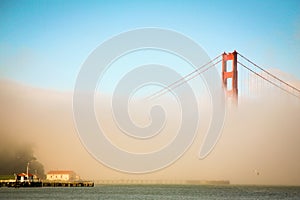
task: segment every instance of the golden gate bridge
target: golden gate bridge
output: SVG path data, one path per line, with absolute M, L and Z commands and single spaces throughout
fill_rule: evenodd
M 281 78 L 260 66 L 255 63 L 245 56 L 241 54 L 236 51 L 229 53 L 224 53 L 217 56 L 210 61 L 197 68 L 193 71 L 167 86 L 149 96 L 148 99 L 155 99 L 184 84 L 198 76 L 204 73 L 218 64 L 222 62 L 222 69 L 221 74 L 223 87 L 226 94 L 227 99 L 231 99 L 234 104 L 238 106 L 238 100 L 242 95 L 250 94 L 253 90 L 257 93 L 264 88 L 270 88 L 271 87 L 276 88 L 283 92 L 300 100 L 300 89 L 299 89 Z M 231 66 L 227 66 L 228 62 L 232 62 Z M 243 86 L 243 84 L 247 83 L 248 87 Z M 245 76 L 245 71 L 248 72 Z

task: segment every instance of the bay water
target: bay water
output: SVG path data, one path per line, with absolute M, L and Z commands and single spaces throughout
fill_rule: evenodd
M 200 199 L 206 200 L 215 199 L 240 199 L 245 200 L 268 199 L 278 199 L 300 200 L 300 187 L 284 186 L 242 186 L 228 185 L 224 186 L 202 185 L 97 185 L 94 187 L 53 187 L 31 188 L 8 188 L 4 187 L 0 188 L 0 199 L 43 199 L 47 200 L 52 199 L 103 199 L 120 200 L 124 199 L 129 200 L 143 200 L 158 199 L 165 200 Z

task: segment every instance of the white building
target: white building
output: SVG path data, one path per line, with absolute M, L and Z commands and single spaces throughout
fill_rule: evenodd
M 32 182 L 34 179 L 34 175 L 29 173 L 28 174 L 24 173 L 21 173 L 16 176 L 16 180 L 19 182 Z
M 79 179 L 76 176 L 75 172 L 71 171 L 58 170 L 56 171 L 49 171 L 47 174 L 47 175 L 46 179 L 52 181 L 73 181 Z

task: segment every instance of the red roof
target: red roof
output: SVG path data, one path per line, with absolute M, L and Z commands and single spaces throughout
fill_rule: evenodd
M 27 174 L 25 173 L 21 173 L 16 176 L 27 176 Z M 29 173 L 28 172 L 28 176 L 31 176 L 29 177 L 35 176 L 33 174 Z
M 53 170 L 51 171 L 50 171 L 46 174 L 72 174 L 75 172 L 68 170 L 55 170 L 57 171 Z

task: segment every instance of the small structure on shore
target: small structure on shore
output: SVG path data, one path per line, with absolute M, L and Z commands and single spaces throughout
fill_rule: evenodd
M 15 178 L 15 180 L 13 181 L 9 180 L 7 181 L 1 182 L 1 186 L 4 185 L 10 187 L 41 187 L 42 185 L 42 183 L 40 179 L 36 175 L 29 173 L 29 161 L 27 164 L 26 170 L 26 174 L 25 172 L 17 174 L 14 174 Z
M 16 177 L 16 181 L 21 182 L 32 182 L 34 179 L 34 175 L 30 173 L 26 174 L 27 173 L 19 173 L 21 174 L 17 174 Z
M 30 173 L 20 173 L 16 175 L 15 175 L 16 177 L 15 182 L 16 183 L 12 185 L 15 187 L 40 187 L 42 186 L 42 182 L 41 181 L 37 176 Z

